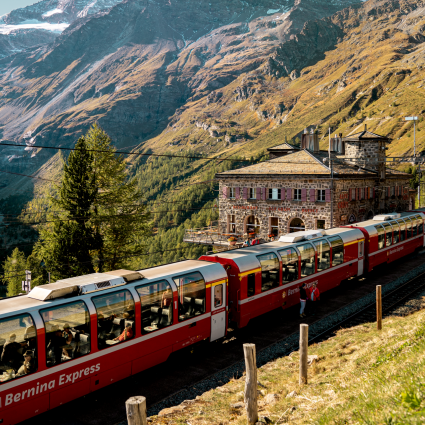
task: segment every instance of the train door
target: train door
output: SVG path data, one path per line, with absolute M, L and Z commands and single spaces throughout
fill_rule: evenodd
M 212 341 L 216 340 L 225 336 L 226 328 L 226 308 L 227 302 L 226 297 L 227 293 L 227 289 L 226 285 L 227 281 L 222 281 L 217 283 L 211 287 L 212 291 L 211 302 L 211 336 L 210 340 Z
M 357 275 L 359 276 L 363 274 L 364 268 L 364 240 L 362 240 L 358 242 L 358 271 Z

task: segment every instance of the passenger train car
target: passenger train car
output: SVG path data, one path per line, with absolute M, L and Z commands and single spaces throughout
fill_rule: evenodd
M 424 211 L 418 211 L 377 216 L 372 220 L 346 227 L 292 233 L 281 237 L 279 241 L 239 249 L 139 271 L 120 270 L 71 278 L 36 287 L 27 295 L 0 300 L 0 424 L 15 424 L 167 360 L 171 353 L 202 340 L 214 341 L 225 336 L 229 320 L 241 327 L 246 326 L 251 319 L 276 308 L 287 308 L 299 302 L 299 286 L 303 281 L 310 287 L 315 281 L 322 292 L 337 286 L 348 278 L 362 275 L 377 266 L 400 258 L 424 246 Z

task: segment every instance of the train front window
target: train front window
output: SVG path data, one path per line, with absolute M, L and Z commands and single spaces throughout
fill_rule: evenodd
M 383 249 L 385 246 L 385 231 L 383 226 L 381 225 L 375 225 L 375 229 L 377 230 L 378 234 L 378 249 Z
M 412 237 L 412 222 L 409 217 L 408 219 L 407 217 L 403 219 L 406 223 L 406 237 L 407 239 Z
M 329 242 L 331 243 L 332 251 L 332 267 L 342 264 L 344 261 L 344 245 L 342 239 L 338 236 L 334 236 L 329 238 Z
M 404 241 L 406 239 L 405 232 L 405 228 L 406 226 L 404 220 L 400 219 L 398 220 L 396 220 L 400 227 L 400 241 Z
M 322 271 L 328 269 L 330 266 L 330 247 L 329 243 L 325 240 L 321 240 L 317 241 L 314 241 L 313 244 L 315 245 L 317 253 L 317 271 Z
M 391 221 L 390 224 L 392 226 L 393 232 L 393 244 L 395 244 L 399 242 L 400 241 L 399 228 L 400 228 L 399 224 L 395 221 Z
M 91 350 L 90 337 L 90 316 L 87 307 L 83 301 L 79 301 L 47 309 L 41 310 L 40 313 L 45 325 L 46 343 L 46 365 L 49 367 L 89 354 Z
M 280 271 L 279 260 L 276 254 L 272 253 L 256 256 L 261 265 L 261 269 L 262 283 L 261 288 L 263 292 L 279 286 L 279 275 Z
M 300 251 L 301 261 L 301 278 L 315 273 L 315 251 L 313 247 L 310 243 L 307 243 L 302 245 L 297 245 L 298 250 Z
M 141 315 L 142 325 L 141 327 L 143 335 L 168 326 L 173 323 L 173 292 L 170 285 L 165 279 L 161 281 L 137 287 L 136 288 L 141 300 Z
M 392 228 L 390 224 L 388 223 L 383 223 L 383 224 L 385 231 L 386 234 L 385 245 L 387 247 L 392 245 Z
M 294 248 L 290 248 L 278 251 L 281 257 L 282 261 L 282 283 L 285 284 L 293 281 L 298 279 L 298 254 Z
M 178 289 L 178 306 L 179 304 L 178 314 L 179 321 L 183 321 L 202 314 L 206 312 L 206 289 L 205 280 L 199 272 L 193 272 L 173 279 Z
M 423 221 L 422 216 L 418 215 L 416 215 L 417 221 L 418 231 L 418 235 L 421 234 L 423 234 Z
M 101 350 L 113 345 L 121 343 L 133 338 L 135 333 L 135 304 L 131 294 L 127 289 L 91 298 L 97 311 L 98 333 L 98 349 Z
M 9 381 L 18 377 L 33 373 L 37 370 L 38 363 L 37 348 L 37 338 L 36 329 L 32 318 L 28 313 L 0 320 L 0 383 Z

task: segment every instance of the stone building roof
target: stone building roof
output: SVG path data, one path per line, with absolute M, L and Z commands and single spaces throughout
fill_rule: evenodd
M 272 147 L 267 149 L 268 151 L 281 150 L 299 150 L 299 148 L 290 144 L 285 142 L 285 143 L 275 146 Z
M 266 175 L 285 175 L 290 176 L 294 175 L 317 176 L 330 176 L 331 172 L 328 162 L 323 161 L 329 157 L 328 151 L 322 151 L 317 153 L 313 153 L 307 150 L 302 150 L 287 155 L 235 170 L 231 170 L 217 174 L 216 177 L 221 178 L 243 176 Z M 362 168 L 357 165 L 350 164 L 333 154 L 332 153 L 334 177 L 349 176 L 359 178 L 377 178 L 377 171 Z M 392 170 L 387 172 L 387 177 L 394 177 L 409 176 L 409 174 Z
M 353 141 L 351 142 L 362 141 L 374 141 L 376 142 L 381 141 L 390 143 L 391 139 L 385 136 L 379 135 L 375 133 L 371 132 L 370 132 L 365 129 L 364 131 L 347 136 L 342 139 L 345 142 L 349 141 L 347 142 Z

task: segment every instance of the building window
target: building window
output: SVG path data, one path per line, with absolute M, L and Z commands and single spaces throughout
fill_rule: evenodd
M 317 201 L 321 202 L 325 202 L 326 200 L 326 191 L 324 190 L 317 190 Z
M 269 188 L 268 199 L 273 200 L 279 200 L 281 197 L 281 189 L 275 188 Z
M 362 188 L 360 190 L 360 200 L 366 199 L 365 198 L 365 190 L 366 189 Z
M 270 235 L 272 235 L 276 237 L 278 236 L 278 225 L 279 219 L 276 217 L 271 217 L 270 220 Z
M 317 220 L 317 229 L 325 229 L 325 220 Z
M 235 233 L 236 231 L 236 226 L 235 215 L 228 215 L 228 233 Z
M 256 199 L 256 197 L 255 188 L 248 188 L 248 198 L 251 199 Z
M 393 186 L 389 189 L 391 190 L 390 194 L 391 192 L 391 196 L 395 196 L 395 187 Z
M 297 201 L 301 201 L 301 189 L 294 189 L 294 196 L 293 200 Z
M 350 199 L 351 201 L 356 199 L 356 189 L 351 189 L 349 190 L 350 194 Z
M 235 188 L 229 188 L 229 198 L 231 199 L 235 199 Z
M 303 231 L 305 230 L 305 226 L 304 222 L 300 219 L 298 218 L 294 218 L 290 223 L 289 231 L 290 233 L 294 232 Z

